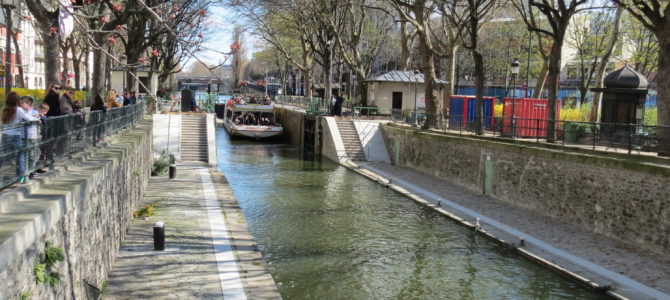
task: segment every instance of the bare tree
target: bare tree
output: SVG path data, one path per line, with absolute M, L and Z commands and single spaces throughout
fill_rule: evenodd
M 658 72 L 656 79 L 658 90 L 657 104 L 658 110 L 658 122 L 659 126 L 667 126 L 659 131 L 659 155 L 666 156 L 670 156 L 670 123 L 670 6 L 667 0 L 611 0 L 625 8 L 632 15 L 642 23 L 649 31 L 653 32 L 658 40 L 660 47 L 658 66 Z
M 361 97 L 360 103 L 364 105 L 368 104 L 367 93 L 367 85 L 365 80 L 370 73 L 375 59 L 382 47 L 386 42 L 393 25 L 393 20 L 386 15 L 376 10 L 367 10 L 370 0 L 347 0 L 341 4 L 340 9 L 343 15 L 341 18 L 345 22 L 340 22 L 341 29 L 334 32 L 335 41 L 341 57 L 347 65 L 356 75 L 357 84 L 360 88 L 358 91 Z M 331 27 L 337 27 L 335 20 L 331 19 Z
M 561 60 L 562 48 L 569 23 L 574 14 L 578 12 L 580 7 L 589 1 L 585 0 L 557 0 L 553 1 L 541 0 L 514 0 L 513 2 L 517 9 L 520 13 L 529 30 L 542 33 L 552 38 L 552 44 L 549 59 L 548 74 L 547 78 L 549 89 L 548 106 L 547 142 L 552 143 L 555 139 L 555 133 L 556 107 L 561 66 Z M 538 26 L 534 20 L 534 12 L 535 8 L 543 17 L 543 21 L 548 22 L 549 28 L 545 30 L 542 26 Z
M 491 11 L 497 6 L 497 0 L 447 0 L 445 7 L 445 16 L 451 20 L 452 26 L 458 28 L 457 32 L 464 48 L 468 49 L 472 54 L 474 65 L 474 76 L 476 91 L 476 122 L 475 129 L 477 134 L 483 134 L 483 118 L 482 107 L 485 77 L 484 63 L 484 59 L 478 48 L 478 34 L 483 24 L 489 20 Z
M 433 1 L 425 0 L 407 1 L 399 0 L 388 0 L 390 4 L 394 7 L 401 22 L 407 22 L 413 26 L 416 30 L 418 38 L 418 45 L 421 58 L 421 70 L 424 76 L 427 116 L 426 122 L 423 124 L 422 129 L 434 128 L 437 124 L 437 117 L 436 113 L 441 110 L 441 101 L 438 101 L 437 92 L 437 77 L 435 71 L 435 51 L 431 37 L 431 28 L 429 25 L 431 15 L 435 10 L 435 4 Z
M 591 80 L 599 81 L 602 86 L 603 74 L 618 39 L 619 23 L 621 15 L 622 9 L 603 9 L 596 11 L 582 13 L 574 18 L 573 28 L 568 35 L 566 41 L 577 52 L 579 80 L 580 104 L 585 104 L 588 91 L 591 86 Z M 597 115 L 597 111 L 599 99 L 594 99 L 593 103 Z
M 301 71 L 304 82 L 305 98 L 312 98 L 312 71 L 314 67 L 314 51 L 311 40 L 315 37 L 315 32 L 305 20 L 304 14 L 311 13 L 302 6 L 302 1 L 294 0 L 287 1 L 275 0 L 264 1 L 260 0 L 249 0 L 245 1 L 235 0 L 230 0 L 229 3 L 248 20 L 253 27 L 253 33 L 272 45 L 289 61 Z
M 598 63 L 595 72 L 596 88 L 603 88 L 604 84 L 605 70 L 612 54 L 616 43 L 619 39 L 620 23 L 623 9 L 620 5 L 616 10 L 614 20 L 611 24 L 611 30 L 609 34 L 607 43 Z M 589 118 L 590 122 L 596 122 L 598 115 L 598 108 L 602 98 L 602 92 L 599 91 L 594 93 L 591 110 Z

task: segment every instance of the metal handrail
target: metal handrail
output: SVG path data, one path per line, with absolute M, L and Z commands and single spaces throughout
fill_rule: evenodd
M 17 181 L 22 177 L 27 177 L 30 173 L 51 165 L 56 161 L 70 158 L 73 154 L 97 145 L 106 138 L 123 129 L 133 126 L 143 119 L 145 108 L 145 102 L 141 101 L 136 104 L 104 111 L 94 111 L 83 114 L 71 114 L 63 116 L 49 117 L 41 120 L 0 126 L 0 133 L 2 133 L 2 141 L 0 145 L 0 189 L 3 189 Z
M 499 117 L 485 116 L 483 122 L 482 135 L 489 135 L 517 140 L 540 142 L 547 141 L 549 125 L 553 123 L 555 136 L 549 140 L 572 146 L 586 146 L 594 150 L 599 147 L 610 149 L 623 149 L 630 154 L 634 151 L 641 152 L 656 152 L 661 143 L 670 143 L 670 140 L 664 140 L 664 136 L 659 133 L 663 131 L 670 132 L 670 126 L 653 126 L 638 124 L 630 124 L 591 122 L 576 122 L 572 121 L 523 118 Z M 476 135 L 476 124 L 479 119 L 471 115 L 434 114 L 435 123 L 431 129 L 470 135 Z M 403 118 L 393 118 L 393 123 L 403 123 L 421 126 L 427 120 L 428 114 L 423 113 L 415 116 L 410 112 Z

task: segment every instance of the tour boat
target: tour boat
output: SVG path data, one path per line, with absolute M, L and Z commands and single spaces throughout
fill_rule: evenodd
M 276 120 L 272 104 L 241 104 L 237 101 L 230 99 L 226 105 L 223 120 L 223 125 L 227 132 L 232 136 L 248 137 L 258 139 L 278 136 L 283 133 L 283 128 Z

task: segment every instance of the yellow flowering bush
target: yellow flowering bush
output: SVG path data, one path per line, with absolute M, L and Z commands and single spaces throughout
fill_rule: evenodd
M 588 122 L 589 120 L 591 108 L 589 105 L 583 105 L 579 108 L 575 108 L 561 109 L 560 114 L 560 120 L 566 121 L 579 122 Z
M 494 107 L 494 117 L 502 117 L 503 110 L 504 104 L 495 104 Z

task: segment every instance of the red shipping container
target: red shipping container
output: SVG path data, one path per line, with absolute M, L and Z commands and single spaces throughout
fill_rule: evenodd
M 514 106 L 516 121 L 516 137 L 546 137 L 547 122 L 542 122 L 548 118 L 548 99 L 516 98 L 514 101 Z M 504 98 L 503 117 L 503 135 L 512 136 L 512 98 Z M 560 113 L 561 103 L 557 98 L 556 105 L 556 120 L 560 120 Z

